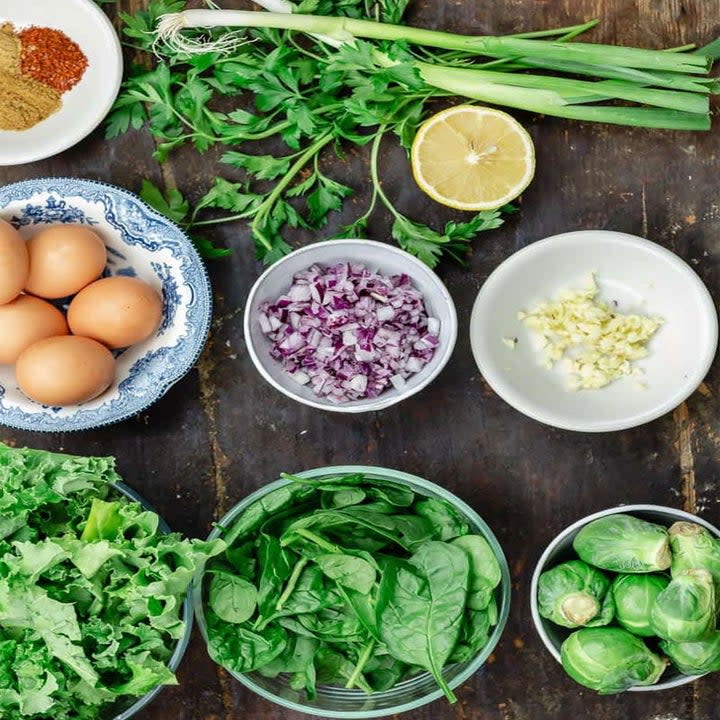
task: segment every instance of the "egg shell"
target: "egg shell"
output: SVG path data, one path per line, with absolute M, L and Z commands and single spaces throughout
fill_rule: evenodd
M 15 228 L 5 220 L 0 220 L 0 304 L 8 303 L 18 296 L 26 284 L 29 273 L 29 261 L 28 250 L 25 242 Z
M 95 339 L 113 349 L 123 348 L 142 341 L 153 334 L 161 322 L 163 311 L 162 299 L 156 290 L 147 283 L 136 278 L 124 276 L 115 276 L 102 279 L 88 286 L 75 296 L 68 309 L 68 321 L 71 331 L 75 334 Z
M 103 242 L 99 235 L 88 228 L 80 225 L 57 225 L 41 231 L 29 239 L 27 245 L 30 261 L 30 272 L 25 285 L 27 292 L 48 299 L 58 299 L 73 295 L 101 276 L 107 263 L 107 251 Z
M 89 338 L 68 335 L 43 339 L 26 348 L 18 358 L 15 369 L 17 382 L 23 393 L 33 400 L 43 405 L 56 406 L 72 405 L 86 402 L 103 393 L 113 381 L 115 374 L 115 361 L 111 352 L 103 345 Z
M 64 314 L 54 306 L 46 301 L 30 295 L 21 294 L 10 302 L 0 306 L 0 364 L 14 364 L 21 352 L 34 343 L 45 338 L 69 334 L 68 326 Z

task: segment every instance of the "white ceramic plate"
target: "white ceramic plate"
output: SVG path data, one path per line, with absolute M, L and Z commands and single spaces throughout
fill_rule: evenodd
M 563 429 L 590 432 L 613 431 L 644 424 L 672 410 L 694 392 L 707 373 L 715 355 L 718 338 L 718 318 L 712 298 L 697 274 L 674 253 L 648 240 L 621 233 L 599 230 L 567 233 L 536 242 L 511 256 L 491 274 L 479 293 L 473 309 L 470 332 L 473 355 L 484 378 L 502 398 L 519 411 L 539 421 Z M 518 310 L 528 310 L 566 288 L 586 288 L 590 274 L 595 273 L 602 300 L 618 303 L 619 310 L 662 317 L 665 323 L 649 342 L 650 356 L 637 363 L 646 372 L 643 382 L 648 388 L 640 390 L 637 378 L 625 377 L 600 390 L 568 391 L 562 369 L 547 370 L 542 364 L 530 332 L 517 317 Z M 513 350 L 503 343 L 503 338 L 519 338 Z
M 93 131 L 108 113 L 119 91 L 123 72 L 122 52 L 118 38 L 110 22 L 101 9 L 90 0 L 3 0 L 0 4 L 0 23 L 10 21 L 18 30 L 30 26 L 46 27 L 61 30 L 79 45 L 88 59 L 88 67 L 81 81 L 62 96 L 63 107 L 44 121 L 25 131 L 0 131 L 0 165 L 14 165 L 32 162 L 53 156 L 75 145 Z
M 339 239 L 315 243 L 301 248 L 282 258 L 263 273 L 252 288 L 247 301 L 244 320 L 244 333 L 250 357 L 264 379 L 285 395 L 301 403 L 320 409 L 343 413 L 354 413 L 383 410 L 417 393 L 434 380 L 450 359 L 457 337 L 457 318 L 454 303 L 446 287 L 434 272 L 415 257 L 396 247 L 383 243 L 359 239 Z M 261 330 L 258 320 L 258 308 L 264 301 L 273 301 L 288 290 L 296 273 L 316 264 L 327 266 L 346 261 L 363 264 L 372 270 L 388 275 L 408 273 L 415 287 L 423 294 L 428 314 L 440 319 L 440 343 L 431 361 L 418 373 L 410 377 L 402 390 L 388 389 L 377 398 L 358 400 L 335 404 L 316 395 L 311 388 L 297 384 L 270 354 L 271 343 Z

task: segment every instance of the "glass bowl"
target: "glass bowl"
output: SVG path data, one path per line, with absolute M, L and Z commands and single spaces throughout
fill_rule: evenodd
M 561 662 L 560 648 L 564 640 L 571 634 L 571 630 L 561 627 L 540 616 L 537 599 L 539 577 L 546 570 L 560 563 L 577 557 L 573 550 L 572 543 L 582 527 L 599 518 L 615 514 L 627 514 L 654 523 L 668 527 L 679 521 L 695 523 L 707 529 L 716 537 L 720 537 L 720 530 L 705 520 L 695 515 L 669 507 L 647 504 L 635 504 L 606 509 L 580 519 L 564 530 L 549 544 L 537 564 L 531 582 L 531 613 L 535 628 L 546 648 L 557 661 Z M 651 692 L 675 688 L 692 682 L 701 676 L 687 676 L 669 665 L 657 684 L 646 686 L 636 686 L 628 689 L 634 692 Z
M 362 691 L 319 685 L 316 700 L 307 700 L 304 693 L 293 690 L 282 675 L 271 680 L 255 672 L 243 674 L 229 671 L 232 676 L 255 693 L 288 709 L 325 718 L 342 718 L 346 720 L 383 717 L 418 708 L 442 697 L 442 693 L 429 673 L 423 673 L 399 683 L 390 690 L 377 692 L 369 695 Z M 299 477 L 308 478 L 332 477 L 343 474 L 362 473 L 372 479 L 381 479 L 409 487 L 419 495 L 444 500 L 463 516 L 473 532 L 484 536 L 492 547 L 501 569 L 501 581 L 496 591 L 498 610 L 498 621 L 491 634 L 487 645 L 470 661 L 447 666 L 442 672 L 450 688 L 455 688 L 467 680 L 483 666 L 499 641 L 507 621 L 510 605 L 511 580 L 506 558 L 495 536 L 483 519 L 464 502 L 442 487 L 416 476 L 394 470 L 369 466 L 333 466 L 296 473 Z M 210 535 L 208 539 L 222 538 L 223 528 L 229 528 L 237 517 L 251 505 L 269 493 L 291 483 L 286 480 L 278 480 L 247 496 L 225 515 Z M 203 608 L 202 573 L 194 579 L 193 600 L 198 626 L 207 644 L 207 631 Z
M 185 629 L 183 636 L 178 642 L 168 664 L 171 671 L 176 672 L 189 644 L 192 631 L 193 619 L 193 612 L 191 598 L 191 590 L 189 589 L 183 605 L 182 613 Z M 131 706 L 115 715 L 111 720 L 128 720 L 145 708 L 152 702 L 165 686 L 158 685 L 143 696 L 137 699 Z M 129 499 L 142 505 L 144 509 L 156 513 L 159 518 L 159 530 L 166 534 L 171 532 L 170 528 L 162 517 L 146 500 L 131 488 L 120 481 L 112 484 L 116 490 Z

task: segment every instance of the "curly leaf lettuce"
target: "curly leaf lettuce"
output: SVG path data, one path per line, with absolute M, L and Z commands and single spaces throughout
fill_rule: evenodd
M 181 611 L 187 589 L 196 570 L 225 547 L 221 541 L 210 543 L 182 539 L 179 535 L 161 533 L 159 517 L 121 494 L 113 485 L 120 480 L 112 458 L 76 457 L 0 445 L 0 717 L 6 720 L 52 718 L 56 720 L 95 720 L 121 710 L 158 685 L 177 683 L 168 662 L 185 629 Z

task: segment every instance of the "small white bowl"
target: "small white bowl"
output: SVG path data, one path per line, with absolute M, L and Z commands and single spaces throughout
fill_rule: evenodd
M 674 409 L 694 392 L 712 365 L 718 343 L 718 319 L 713 300 L 697 274 L 674 253 L 648 240 L 617 232 L 598 230 L 572 232 L 540 240 L 512 255 L 492 273 L 479 292 L 472 312 L 470 334 L 473 353 L 481 374 L 496 393 L 516 409 L 535 420 L 563 429 L 588 432 L 616 431 L 647 423 Z M 642 390 L 636 377 L 624 377 L 599 390 L 568 390 L 561 368 L 545 369 L 530 331 L 517 317 L 518 311 L 530 309 L 565 289 L 587 287 L 590 274 L 594 272 L 602 301 L 617 303 L 620 311 L 661 317 L 665 321 L 649 342 L 649 356 L 636 364 L 645 372 Z M 503 338 L 518 338 L 513 349 L 503 342 Z
M 123 73 L 123 61 L 120 43 L 112 25 L 102 10 L 91 0 L 3 0 L 0 6 L 0 23 L 9 21 L 19 30 L 30 26 L 47 27 L 62 31 L 78 44 L 88 59 L 88 66 L 83 77 L 77 85 L 62 96 L 62 108 L 48 118 L 28 130 L 20 131 L 0 131 L 0 166 L 23 164 L 51 157 L 77 144 L 94 130 L 108 113 L 118 95 Z
M 720 530 L 700 517 L 674 508 L 649 504 L 634 504 L 607 509 L 582 518 L 565 529 L 549 544 L 536 565 L 531 582 L 530 595 L 531 613 L 534 625 L 544 645 L 558 663 L 562 662 L 560 650 L 563 641 L 572 631 L 561 627 L 540 616 L 537 600 L 539 578 L 543 572 L 563 562 L 577 557 L 572 548 L 572 544 L 576 536 L 584 526 L 599 518 L 615 514 L 628 514 L 650 522 L 669 527 L 674 523 L 681 521 L 695 523 L 704 527 L 716 537 L 720 538 Z M 674 688 L 695 681 L 699 676 L 686 675 L 670 667 L 656 685 L 631 687 L 629 691 L 650 692 Z
M 255 283 L 247 300 L 244 319 L 244 333 L 250 357 L 263 378 L 286 396 L 311 407 L 342 413 L 356 413 L 383 410 L 417 393 L 434 380 L 449 360 L 457 339 L 457 318 L 454 303 L 447 289 L 437 275 L 419 260 L 402 250 L 384 243 L 357 239 L 343 239 L 319 242 L 301 248 L 286 256 L 266 270 Z M 418 373 L 409 378 L 401 392 L 391 387 L 377 398 L 352 401 L 336 404 L 317 396 L 309 387 L 300 385 L 287 374 L 280 363 L 270 356 L 271 343 L 261 330 L 258 319 L 258 308 L 263 302 L 275 300 L 290 288 L 294 274 L 316 264 L 327 266 L 347 261 L 363 264 L 371 270 L 388 275 L 406 273 L 424 297 L 428 314 L 440 320 L 440 343 L 431 361 Z

